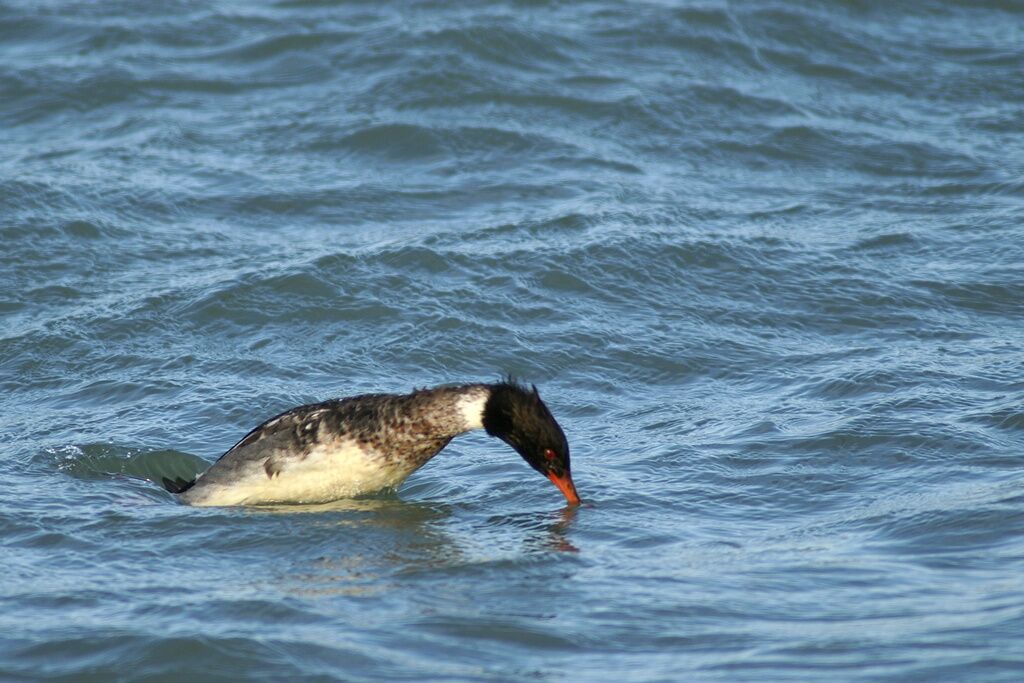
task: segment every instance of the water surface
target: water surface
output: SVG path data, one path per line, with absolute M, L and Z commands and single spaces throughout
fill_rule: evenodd
M 73 2 L 0 2 L 0 516 L 0 678 L 13 680 L 594 681 L 942 680 L 1019 681 L 1024 665 L 1024 87 L 1023 10 L 1017 2 L 506 3 L 151 2 Z M 198 472 L 259 421 L 296 404 L 362 392 L 495 378 L 509 371 L 537 384 L 569 436 L 583 508 L 565 509 L 560 494 L 499 441 L 463 436 L 395 493 L 311 508 L 191 509 L 177 505 L 152 480 Z

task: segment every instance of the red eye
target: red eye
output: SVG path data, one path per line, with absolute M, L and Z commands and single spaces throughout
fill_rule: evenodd
M 546 460 L 552 461 L 557 457 L 553 450 L 549 449 L 545 449 L 543 454 Z

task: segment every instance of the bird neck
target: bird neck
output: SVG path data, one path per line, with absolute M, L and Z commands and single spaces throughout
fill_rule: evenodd
M 462 432 L 483 428 L 483 419 L 485 407 L 491 394 L 490 389 L 485 385 L 469 385 L 457 388 L 458 394 L 455 403 L 455 410 L 462 422 Z
M 418 431 L 433 437 L 449 439 L 466 432 L 483 427 L 485 406 L 491 394 L 490 385 L 478 384 L 446 386 L 429 389 L 421 389 L 401 398 L 399 403 L 403 419 L 415 424 Z

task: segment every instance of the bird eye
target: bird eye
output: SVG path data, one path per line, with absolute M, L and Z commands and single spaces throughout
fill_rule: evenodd
M 553 461 L 556 457 L 555 452 L 551 449 L 545 449 L 543 454 L 545 459 L 549 461 Z

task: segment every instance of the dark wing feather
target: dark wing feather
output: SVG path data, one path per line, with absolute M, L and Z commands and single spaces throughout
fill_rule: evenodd
M 335 400 L 299 406 L 283 412 L 265 421 L 250 431 L 241 439 L 224 453 L 218 460 L 222 459 L 230 453 L 282 432 L 300 430 L 310 415 L 318 411 L 336 406 L 339 402 Z

